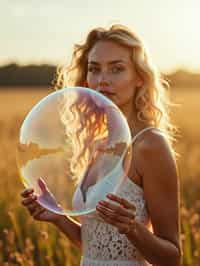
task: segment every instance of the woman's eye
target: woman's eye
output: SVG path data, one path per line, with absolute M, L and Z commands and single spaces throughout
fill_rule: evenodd
M 123 71 L 123 68 L 121 67 L 113 67 L 112 69 L 112 73 L 119 73 Z
M 89 67 L 88 70 L 88 72 L 94 73 L 98 73 L 99 72 L 99 68 L 95 67 Z
M 111 73 L 116 74 L 121 72 L 125 69 L 124 68 L 117 66 L 118 67 L 113 67 L 109 70 L 107 70 Z M 88 72 L 93 73 L 91 74 L 96 74 L 100 72 L 102 70 L 100 68 L 96 67 L 88 67 Z

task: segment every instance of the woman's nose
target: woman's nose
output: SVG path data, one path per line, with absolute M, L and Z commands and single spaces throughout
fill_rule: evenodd
M 109 84 L 110 82 L 109 78 L 107 74 L 108 73 L 103 72 L 105 73 L 102 72 L 99 76 L 98 82 L 99 86 L 103 86 L 104 84 L 104 86 Z

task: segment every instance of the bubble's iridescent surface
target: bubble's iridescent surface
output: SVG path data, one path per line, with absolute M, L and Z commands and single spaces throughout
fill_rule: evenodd
M 50 94 L 35 105 L 25 119 L 20 130 L 19 143 L 17 149 L 17 162 L 20 176 L 26 188 L 33 187 L 35 192 L 38 196 L 39 203 L 46 208 L 55 212 L 72 216 L 76 216 L 86 214 L 94 211 L 99 200 L 104 199 L 109 192 L 115 193 L 126 177 L 129 169 L 131 157 L 131 135 L 126 119 L 114 103 L 104 96 L 91 89 L 79 87 L 65 88 Z M 73 203 L 73 199 L 76 193 L 80 193 L 84 204 L 77 206 Z

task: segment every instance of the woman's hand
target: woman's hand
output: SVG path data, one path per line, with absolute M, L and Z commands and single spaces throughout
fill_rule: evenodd
M 51 194 L 42 178 L 38 178 L 38 184 L 42 192 L 42 194 L 38 197 L 34 192 L 33 188 L 25 189 L 21 194 L 21 195 L 24 199 L 22 200 L 22 204 L 27 208 L 31 216 L 36 220 L 41 221 L 45 221 L 55 223 L 57 222 L 61 215 L 53 212 L 43 207 L 38 201 L 38 199 L 41 203 L 43 201 L 47 202 L 53 206 L 58 210 L 61 209 L 57 203 L 53 195 Z
M 132 230 L 134 230 L 135 216 L 136 209 L 135 205 L 131 203 L 125 199 L 121 198 L 116 195 L 112 194 L 108 194 L 107 197 L 110 201 L 100 201 L 96 207 L 98 215 L 106 222 L 116 227 L 121 234 L 127 234 Z M 114 203 L 110 202 L 113 201 Z M 118 203 L 118 205 L 115 204 Z

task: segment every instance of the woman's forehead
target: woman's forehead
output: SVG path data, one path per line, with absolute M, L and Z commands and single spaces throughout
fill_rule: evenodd
M 98 63 L 105 62 L 109 63 L 114 62 L 121 61 L 125 63 L 129 63 L 131 60 L 131 50 L 126 47 L 114 42 L 110 41 L 99 41 L 93 46 L 88 55 L 88 62 L 96 62 Z

